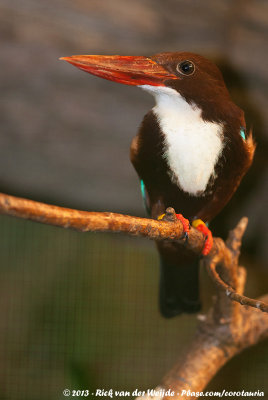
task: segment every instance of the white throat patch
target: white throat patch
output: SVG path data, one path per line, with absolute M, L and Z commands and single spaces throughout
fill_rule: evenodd
M 146 85 L 139 86 L 154 95 L 156 102 L 156 106 L 152 109 L 157 118 L 161 129 L 164 135 L 164 139 L 165 147 L 163 157 L 166 159 L 171 172 L 171 178 L 173 182 L 180 186 L 182 190 L 194 196 L 200 195 L 206 190 L 210 177 L 215 177 L 215 166 L 222 152 L 224 145 L 222 137 L 223 124 L 204 121 L 201 116 L 201 111 L 196 105 L 187 103 L 178 92 L 171 88 Z

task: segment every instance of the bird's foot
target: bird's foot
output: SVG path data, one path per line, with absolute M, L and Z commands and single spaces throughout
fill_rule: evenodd
M 206 256 L 207 255 L 208 255 L 212 247 L 213 243 L 213 237 L 212 233 L 204 222 L 200 219 L 196 219 L 192 221 L 192 226 L 201 232 L 205 237 L 205 242 L 204 246 L 202 250 L 202 255 Z
M 189 234 L 190 224 L 188 219 L 184 218 L 182 214 L 176 214 L 174 209 L 170 207 L 166 209 L 166 213 L 162 214 L 159 217 L 158 215 L 158 220 L 162 220 L 169 221 L 173 222 L 177 220 L 181 221 L 181 222 L 183 226 L 183 239 L 184 237 L 187 241 Z
M 176 216 L 175 211 L 172 207 L 168 207 L 166 210 L 166 212 L 158 216 L 157 220 L 162 220 L 171 222 L 175 222 L 176 220 Z
M 188 219 L 184 218 L 182 214 L 176 214 L 176 218 L 181 221 L 181 224 L 182 222 L 184 232 L 183 237 L 184 238 L 187 240 L 188 240 L 190 227 L 190 223 Z

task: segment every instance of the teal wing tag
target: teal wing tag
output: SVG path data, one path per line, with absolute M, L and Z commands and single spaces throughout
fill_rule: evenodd
M 245 142 L 246 140 L 246 129 L 243 127 L 241 127 L 240 130 L 240 135 Z
M 146 192 L 146 188 L 143 180 L 140 180 L 140 185 L 141 193 L 143 201 L 144 207 L 148 215 L 150 215 L 150 209 L 148 205 L 148 201 Z

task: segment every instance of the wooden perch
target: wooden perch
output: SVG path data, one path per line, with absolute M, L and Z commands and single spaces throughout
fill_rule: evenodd
M 193 395 L 187 396 L 187 392 L 194 393 L 203 391 L 216 373 L 234 356 L 246 348 L 256 344 L 263 339 L 268 338 L 268 315 L 250 307 L 240 307 L 246 303 L 250 305 L 256 301 L 243 296 L 246 279 L 246 269 L 237 265 L 241 244 L 241 240 L 247 224 L 247 218 L 243 218 L 234 230 L 230 232 L 226 244 L 220 239 L 215 239 L 215 245 L 218 250 L 214 254 L 203 259 L 204 264 L 218 287 L 223 290 L 217 291 L 212 307 L 207 314 L 199 316 L 200 322 L 195 335 L 189 347 L 174 366 L 166 375 L 160 385 L 154 391 L 166 394 L 169 390 L 172 395 L 166 395 L 165 398 L 180 400 L 198 398 Z M 253 306 L 266 311 L 267 305 L 263 302 L 268 302 L 268 294 L 257 300 Z M 158 396 L 145 396 L 138 398 L 145 400 L 161 398 Z M 219 272 L 215 271 L 218 264 Z
M 92 231 L 113 232 L 122 232 L 130 235 L 147 237 L 154 240 L 164 240 L 177 241 L 184 244 L 188 248 L 195 253 L 200 255 L 204 244 L 204 237 L 199 231 L 194 228 L 190 229 L 188 240 L 185 242 L 183 227 L 181 222 L 175 218 L 175 211 L 171 208 L 167 208 L 168 220 L 157 221 L 152 219 L 142 218 L 114 213 L 102 212 L 90 212 L 82 211 L 60 207 L 4 194 L 0 192 L 0 213 L 50 225 L 78 230 L 84 232 Z M 225 264 L 225 270 L 227 265 L 234 261 L 237 265 L 241 240 L 247 224 L 247 219 L 243 218 L 240 222 L 235 231 L 235 239 L 229 238 L 225 244 L 220 238 L 214 238 L 214 243 L 209 255 L 204 258 L 210 275 L 214 281 L 221 289 L 225 291 L 225 296 L 243 305 L 247 305 L 260 309 L 261 311 L 268 312 L 268 305 L 260 301 L 247 298 L 236 293 L 234 288 L 235 286 L 233 281 L 228 279 L 224 282 L 217 272 L 215 267 L 219 264 Z M 232 247 L 234 242 L 237 247 Z
M 176 240 L 181 243 L 186 242 L 182 238 L 184 235 L 182 223 L 175 218 L 176 222 L 159 221 L 114 213 L 104 212 L 88 212 L 65 208 L 16 197 L 0 193 L 0 213 L 60 227 L 73 229 L 84 232 L 92 231 L 111 232 L 120 232 L 135 236 L 143 236 L 155 240 Z M 201 253 L 204 243 L 204 237 L 200 232 L 193 228 L 191 229 L 188 241 L 185 245 L 197 254 Z
M 175 400 L 197 397 L 185 395 L 185 391 L 196 392 L 202 391 L 221 367 L 236 354 L 268 337 L 268 294 L 256 300 L 248 298 L 243 295 L 246 278 L 246 270 L 238 265 L 238 260 L 240 253 L 241 241 L 247 225 L 247 218 L 242 218 L 235 229 L 230 232 L 226 242 L 219 238 L 214 238 L 213 246 L 208 256 L 202 258 L 202 262 L 218 289 L 212 306 L 207 315 L 199 315 L 200 322 L 195 335 L 188 349 L 173 368 L 165 377 L 156 391 L 160 391 L 160 395 L 150 396 L 145 394 L 141 399 L 158 399 L 163 398 L 162 393 L 168 390 L 175 393 L 166 397 Z M 182 223 L 176 219 L 173 208 L 167 209 L 167 220 L 158 221 L 150 219 L 127 216 L 122 214 L 89 212 L 74 210 L 41 203 L 11 196 L 4 194 L 0 194 L 0 213 L 60 227 L 76 229 L 83 232 L 92 231 L 123 232 L 131 235 L 147 237 L 156 240 L 170 240 L 182 243 L 197 254 L 201 254 L 204 243 L 204 236 L 194 228 L 190 228 L 189 237 L 185 242 Z
M 217 304 L 215 304 L 207 315 L 203 316 L 191 343 L 186 352 L 181 356 L 176 364 L 166 375 L 159 386 L 155 390 L 165 392 L 169 390 L 175 395 L 164 397 L 177 400 L 194 399 L 197 397 L 192 395 L 188 397 L 185 392 L 189 391 L 193 393 L 204 391 L 207 385 L 218 371 L 233 357 L 248 347 L 255 345 L 260 341 L 268 337 L 268 315 L 251 308 L 239 306 L 239 311 L 237 314 L 236 303 L 230 302 L 229 312 L 225 307 L 219 309 Z M 243 286 L 245 278 L 245 273 L 239 273 L 238 283 Z M 142 400 L 158 399 L 158 396 L 143 396 Z M 268 294 L 259 300 L 268 302 Z M 216 310 L 220 312 L 218 319 L 215 313 Z M 220 301 L 217 297 L 216 303 Z

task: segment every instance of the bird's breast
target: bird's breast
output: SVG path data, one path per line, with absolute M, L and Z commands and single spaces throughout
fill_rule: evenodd
M 201 115 L 201 110 L 194 106 L 187 104 L 184 108 L 176 109 L 168 107 L 160 103 L 155 106 L 153 111 L 158 121 L 163 137 L 163 154 L 169 169 L 169 174 L 172 182 L 179 186 L 183 191 L 193 196 L 199 196 L 206 191 L 209 182 L 216 177 L 215 168 L 224 147 L 223 136 L 223 124 L 214 122 L 204 121 Z

